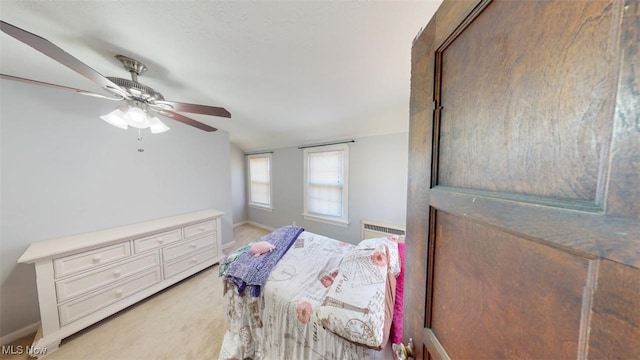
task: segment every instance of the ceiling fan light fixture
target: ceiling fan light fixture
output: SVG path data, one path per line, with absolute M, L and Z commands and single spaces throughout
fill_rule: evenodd
M 107 114 L 100 116 L 101 119 L 110 124 L 114 126 L 125 130 L 129 127 L 127 123 L 124 119 L 124 113 L 122 112 L 120 107 Z
M 150 130 L 152 134 L 155 134 L 164 132 L 169 130 L 170 128 L 161 121 L 158 117 L 154 116 L 150 118 Z
M 150 123 L 149 118 L 146 112 L 140 108 L 136 107 L 128 107 L 128 109 L 124 112 L 123 116 L 123 120 L 130 126 L 141 129 L 149 127 Z
M 171 129 L 166 125 L 156 116 L 151 116 L 138 104 L 130 102 L 125 106 L 121 106 L 107 114 L 100 116 L 100 118 L 114 126 L 122 129 L 126 129 L 130 126 L 139 129 L 150 128 L 151 133 L 154 134 L 165 132 Z

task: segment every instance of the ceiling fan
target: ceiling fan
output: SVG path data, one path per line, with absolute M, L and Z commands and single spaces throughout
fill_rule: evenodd
M 131 74 L 131 80 L 115 77 L 105 77 L 90 67 L 46 39 L 0 20 L 0 27 L 3 32 L 28 45 L 99 85 L 113 95 L 113 97 L 73 88 L 4 74 L 0 74 L 2 78 L 25 82 L 75 92 L 81 94 L 119 101 L 124 101 L 125 105 L 119 107 L 112 112 L 100 117 L 104 120 L 115 126 L 125 129 L 129 126 L 137 128 L 150 128 L 152 133 L 158 133 L 170 129 L 154 115 L 161 115 L 208 132 L 216 131 L 217 129 L 180 114 L 182 112 L 230 118 L 231 114 L 225 108 L 164 100 L 162 94 L 147 86 L 138 82 L 137 78 L 147 70 L 146 66 L 139 61 L 123 55 L 115 56 Z

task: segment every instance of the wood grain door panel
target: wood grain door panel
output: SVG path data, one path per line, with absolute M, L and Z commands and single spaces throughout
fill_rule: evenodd
M 431 328 L 451 357 L 460 359 L 549 358 L 570 358 L 576 354 L 579 341 L 582 303 L 584 289 L 589 286 L 589 260 L 456 216 L 439 211 L 435 217 L 436 226 L 435 237 L 433 298 Z
M 625 359 L 640 358 L 640 304 L 639 300 L 640 292 L 640 272 L 637 268 L 626 266 L 610 261 L 601 261 L 597 282 L 598 290 L 594 295 L 590 326 L 591 331 L 588 349 L 590 357 L 597 359 Z
M 617 36 L 611 36 L 619 19 L 611 10 L 612 5 L 609 1 L 557 2 L 541 1 L 504 1 L 491 3 L 462 31 L 435 53 L 440 56 L 439 103 L 441 107 L 437 182 L 441 185 L 585 201 L 600 205 L 608 161 L 612 124 L 609 120 L 613 110 L 616 81 L 614 59 Z M 588 89 L 588 95 L 575 89 Z
M 418 358 L 491 359 L 640 358 L 640 134 L 640 2 L 620 0 L 568 1 L 446 0 L 413 43 L 407 222 L 407 260 L 405 294 L 405 339 L 415 338 Z

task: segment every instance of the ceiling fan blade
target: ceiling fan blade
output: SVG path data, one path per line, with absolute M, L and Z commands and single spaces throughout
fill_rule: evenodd
M 117 85 L 90 67 L 49 41 L 39 36 L 0 20 L 0 27 L 2 31 L 20 41 L 32 47 L 47 56 L 57 61 L 104 88 L 114 93 L 123 97 L 129 97 L 129 95 Z
M 217 129 L 180 114 L 172 111 L 166 110 L 160 110 L 156 112 L 161 115 L 183 123 L 197 128 L 208 132 L 212 132 L 217 131 Z
M 109 97 L 104 95 L 91 92 L 80 89 L 73 88 L 60 85 L 43 82 L 35 80 L 18 77 L 13 76 L 4 74 L 0 74 L 0 78 L 9 80 L 16 81 L 48 87 L 56 89 L 64 90 L 84 95 L 101 98 L 114 101 L 121 101 L 125 98 L 121 97 Z
M 155 102 L 158 106 L 160 108 L 166 109 L 166 105 L 170 106 L 173 111 L 177 111 L 198 114 L 208 115 L 229 118 L 231 118 L 231 114 L 225 108 L 202 105 L 185 103 L 169 101 L 163 100 L 165 101 L 157 101 Z

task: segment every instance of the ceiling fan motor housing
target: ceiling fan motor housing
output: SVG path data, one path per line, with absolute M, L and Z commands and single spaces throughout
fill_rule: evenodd
M 135 99 L 142 101 L 148 101 L 152 103 L 156 101 L 164 101 L 163 95 L 150 87 L 134 81 L 126 79 L 115 77 L 106 77 L 111 81 L 123 89 L 128 93 Z

